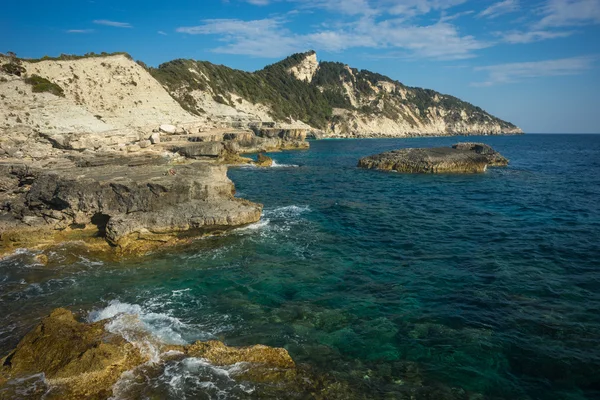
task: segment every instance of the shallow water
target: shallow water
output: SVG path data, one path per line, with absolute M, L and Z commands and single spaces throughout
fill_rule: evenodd
M 509 168 L 493 168 L 483 175 L 406 175 L 356 169 L 359 157 L 397 148 L 451 145 L 462 138 L 354 140 L 313 141 L 311 150 L 270 154 L 280 168 L 233 168 L 230 173 L 240 196 L 266 205 L 262 222 L 222 236 L 203 239 L 182 253 L 150 256 L 144 260 L 110 264 L 74 253 L 67 245 L 49 256 L 52 268 L 34 264 L 33 253 L 23 252 L 0 261 L 0 355 L 8 352 L 25 332 L 56 307 L 68 307 L 93 321 L 123 313 L 140 315 L 139 323 L 160 341 L 177 344 L 215 338 L 232 345 L 263 344 L 286 347 L 295 360 L 350 383 L 355 390 L 373 398 L 397 398 L 406 386 L 456 387 L 455 393 L 510 399 L 591 399 L 600 397 L 600 165 L 600 135 L 530 135 L 519 137 L 469 137 L 489 144 L 512 160 Z M 170 363 L 134 392 L 173 398 L 247 398 L 253 389 L 228 378 L 230 371 L 218 371 L 195 358 Z M 121 332 L 127 320 L 118 320 L 111 328 Z M 136 397 L 130 393 L 115 391 L 123 398 Z

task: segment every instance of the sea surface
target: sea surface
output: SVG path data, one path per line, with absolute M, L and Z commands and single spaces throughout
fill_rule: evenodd
M 119 315 L 136 314 L 158 341 L 182 344 L 216 338 L 230 345 L 262 344 L 285 347 L 296 361 L 344 382 L 368 398 L 404 398 L 407 388 L 447 388 L 460 399 L 600 399 L 600 135 L 528 135 L 498 137 L 381 139 L 312 141 L 310 150 L 268 154 L 277 162 L 274 168 L 231 168 L 229 174 L 238 189 L 237 196 L 265 204 L 262 222 L 218 237 L 204 238 L 185 250 L 117 263 L 94 259 L 66 245 L 50 254 L 50 266 L 35 264 L 35 252 L 24 251 L 0 260 L 0 357 L 13 348 L 21 337 L 55 307 L 67 307 L 90 321 L 117 316 L 113 328 L 119 331 Z M 487 142 L 512 161 L 508 168 L 491 168 L 481 175 L 408 175 L 356 169 L 359 157 L 404 147 L 448 146 L 462 140 Z M 197 358 L 169 365 L 147 382 L 121 382 L 114 398 L 230 399 L 254 397 L 251 385 L 241 385 Z

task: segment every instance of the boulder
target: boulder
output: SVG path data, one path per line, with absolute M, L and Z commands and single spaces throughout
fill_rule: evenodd
M 173 125 L 167 124 L 164 124 L 159 126 L 159 131 L 167 134 L 176 134 L 177 130 L 177 127 Z
M 149 139 L 150 140 L 152 144 L 156 144 L 160 143 L 160 133 L 158 132 L 153 132 Z
M 273 165 L 273 161 L 272 158 L 268 157 L 261 153 L 261 154 L 258 155 L 257 160 L 254 164 L 260 167 L 270 167 Z
M 485 172 L 488 164 L 488 159 L 484 156 L 468 150 L 461 150 L 443 147 L 437 148 L 413 148 L 396 150 L 367 157 L 360 159 L 358 167 L 369 169 L 374 169 L 407 173 L 478 173 Z
M 152 145 L 151 141 L 149 140 L 142 140 L 138 142 L 138 146 L 143 149 L 146 148 L 147 148 Z
M 509 164 L 509 160 L 496 151 L 490 146 L 486 144 L 482 143 L 465 142 L 461 142 L 451 146 L 455 149 L 472 151 L 478 154 L 484 155 L 488 160 L 488 166 L 506 166 Z

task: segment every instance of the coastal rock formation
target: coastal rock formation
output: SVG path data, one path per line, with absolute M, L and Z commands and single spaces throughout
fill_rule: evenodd
M 77 235 L 87 231 L 92 236 L 103 238 L 121 254 L 140 253 L 169 244 L 174 244 L 191 237 L 224 230 L 259 221 L 262 206 L 234 197 L 234 185 L 226 176 L 227 166 L 202 163 L 169 165 L 160 156 L 141 159 L 128 158 L 124 159 L 95 156 L 88 160 L 89 166 L 79 159 L 79 166 L 73 162 L 49 170 L 25 164 L 0 163 L 0 175 L 4 176 L 0 201 L 0 243 L 5 253 L 17 247 L 29 247 L 39 244 L 49 244 L 70 234 Z
M 473 134 L 521 134 L 521 129 L 509 122 L 500 119 L 473 105 L 452 96 L 439 93 L 432 90 L 410 87 L 383 75 L 368 71 L 355 69 L 341 63 L 329 62 L 318 62 L 315 51 L 295 54 L 279 62 L 252 73 L 236 70 L 202 61 L 186 60 L 174 60 L 149 71 L 187 111 L 200 116 L 208 114 L 213 118 L 233 124 L 248 125 L 259 122 L 273 122 L 289 128 L 297 127 L 322 132 L 324 137 L 392 137 Z
M 191 357 L 201 358 L 217 366 L 228 366 L 240 363 L 251 366 L 234 375 L 235 379 L 260 383 L 271 382 L 293 384 L 296 378 L 296 365 L 286 350 L 260 345 L 238 348 L 230 347 L 218 341 L 199 342 L 186 346 L 177 346 L 155 343 L 155 339 L 142 332 L 128 332 L 124 336 L 108 329 L 112 320 L 103 320 L 89 324 L 78 322 L 70 311 L 63 309 L 56 309 L 21 340 L 16 348 L 0 361 L 0 396 L 7 399 L 17 395 L 19 384 L 33 376 L 40 373 L 40 395 L 46 393 L 48 398 L 73 399 L 85 398 L 106 399 L 113 395 L 113 387 L 126 371 L 132 375 L 136 375 L 136 369 L 151 360 L 151 365 L 158 365 L 164 361 L 147 351 L 143 343 L 154 343 L 156 353 L 165 355 L 167 359 Z M 127 318 L 136 318 L 133 314 Z
M 296 79 L 311 83 L 319 67 L 319 63 L 317 57 L 316 52 L 312 51 L 305 54 L 307 55 L 297 64 L 293 66 L 288 69 L 288 73 L 292 74 Z
M 407 173 L 480 173 L 485 171 L 489 162 L 486 157 L 467 150 L 459 150 L 451 148 L 440 147 L 438 148 L 411 148 L 391 151 L 363 158 L 358 162 L 358 167 L 369 169 L 374 169 Z
M 139 349 L 120 336 L 109 333 L 104 328 L 105 322 L 86 324 L 77 322 L 71 312 L 65 309 L 56 309 L 35 328 L 25 336 L 13 351 L 1 360 L 0 369 L 0 388 L 4 389 L 5 399 L 11 398 L 11 381 L 42 374 L 46 385 L 53 389 L 51 398 L 62 398 L 66 399 L 89 398 L 104 399 L 112 395 L 112 387 L 117 381 L 122 373 L 135 367 L 146 361 Z M 44 387 L 40 395 L 49 388 Z
M 478 154 L 483 155 L 487 157 L 489 166 L 506 166 L 509 164 L 509 160 L 496 151 L 490 146 L 484 143 L 462 142 L 463 143 L 458 143 L 452 146 L 455 149 L 472 151 Z
M 269 157 L 261 153 L 261 154 L 258 155 L 257 160 L 255 164 L 256 165 L 260 167 L 269 167 L 273 165 L 273 160 Z

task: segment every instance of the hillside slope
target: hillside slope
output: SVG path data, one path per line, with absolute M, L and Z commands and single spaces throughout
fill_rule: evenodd
M 48 133 L 95 133 L 128 128 L 133 129 L 151 127 L 167 123 L 189 123 L 199 119 L 181 108 L 177 103 L 147 71 L 124 54 L 99 57 L 75 57 L 68 59 L 18 60 L 3 57 L 0 61 L 0 65 L 18 64 L 22 69 L 21 74 L 9 74 L 4 68 L 0 69 L 0 91 L 2 95 L 0 113 L 0 126 L 7 128 L 14 128 L 22 125 Z M 45 90 L 30 82 L 31 77 L 37 77 L 41 81 L 46 81 L 58 88 L 55 92 Z
M 341 137 L 372 136 L 452 135 L 461 134 L 512 134 L 523 133 L 518 127 L 491 115 L 480 108 L 454 97 L 426 89 L 409 87 L 382 75 L 364 70 L 360 71 L 339 63 L 317 61 L 316 52 L 311 52 L 293 55 L 280 62 L 253 73 L 233 69 L 205 62 L 190 60 L 174 60 L 149 71 L 189 113 L 225 119 L 231 123 L 244 124 L 250 121 L 272 121 L 290 124 L 305 123 L 321 131 L 324 135 Z

